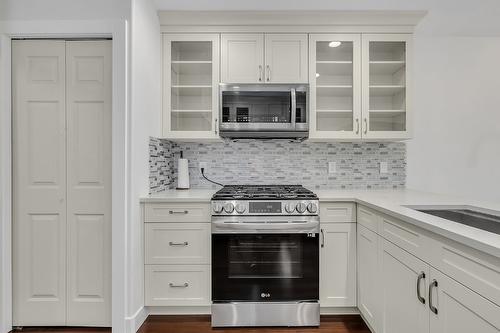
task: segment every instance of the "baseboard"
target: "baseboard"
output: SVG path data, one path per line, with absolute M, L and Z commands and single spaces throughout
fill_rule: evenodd
M 166 307 L 154 306 L 152 307 L 146 307 L 149 315 L 202 315 L 211 314 L 211 306 L 188 306 L 170 307 L 172 306 Z
M 357 307 L 320 307 L 320 314 L 323 315 L 356 315 L 360 313 Z
M 126 323 L 126 333 L 136 333 L 147 318 L 149 314 L 147 308 L 145 307 L 140 307 L 135 314 L 125 319 Z

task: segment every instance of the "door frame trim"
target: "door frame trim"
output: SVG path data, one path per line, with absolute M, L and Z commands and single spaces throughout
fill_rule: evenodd
M 127 220 L 128 162 L 129 154 L 127 148 L 129 133 L 130 106 L 129 87 L 129 36 L 127 20 L 55 20 L 53 21 L 0 21 L 0 164 L 0 243 L 0 333 L 9 332 L 12 327 L 12 250 L 11 246 L 12 228 L 12 172 L 11 168 L 12 154 L 11 126 L 12 122 L 11 109 L 11 40 L 15 38 L 112 38 L 112 184 L 112 282 L 111 299 L 113 332 L 126 332 L 126 279 Z

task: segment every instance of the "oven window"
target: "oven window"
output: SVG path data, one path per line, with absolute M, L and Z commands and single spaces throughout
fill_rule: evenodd
M 228 248 L 229 268 L 228 276 L 230 279 L 247 278 L 301 278 L 302 274 L 303 260 L 302 255 L 301 240 L 299 235 L 288 235 L 286 236 L 269 236 L 265 237 L 261 236 L 242 236 L 230 240 Z

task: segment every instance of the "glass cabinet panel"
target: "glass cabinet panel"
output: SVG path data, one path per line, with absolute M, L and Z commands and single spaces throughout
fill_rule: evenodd
M 369 132 L 376 132 L 384 131 L 395 132 L 406 132 L 406 51 L 407 45 L 405 41 L 368 40 L 368 44 L 369 60 L 368 58 L 369 76 L 368 88 L 369 90 L 369 101 L 368 105 L 369 119 Z
M 311 66 L 313 71 L 310 77 L 311 84 L 315 99 L 315 109 L 313 115 L 315 119 L 315 134 L 321 137 L 332 137 L 347 138 L 359 135 L 357 127 L 359 120 L 360 79 L 359 74 L 360 45 L 359 35 L 311 35 Z
M 217 94 L 218 70 L 218 55 L 218 36 L 204 35 L 164 35 L 164 94 L 168 94 L 164 100 L 165 111 L 163 116 L 168 118 L 165 122 L 164 136 L 174 138 L 187 138 L 191 136 L 201 138 L 213 135 L 215 127 L 214 121 L 217 110 L 216 99 Z

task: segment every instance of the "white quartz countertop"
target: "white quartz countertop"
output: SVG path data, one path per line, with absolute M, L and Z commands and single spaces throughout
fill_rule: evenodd
M 464 225 L 417 211 L 405 206 L 459 206 L 464 208 L 475 207 L 486 213 L 500 214 L 500 203 L 483 202 L 465 199 L 448 195 L 444 195 L 411 190 L 313 190 L 318 196 L 320 201 L 345 201 L 359 203 L 409 223 L 472 247 L 500 258 L 500 235 Z M 171 190 L 141 198 L 141 202 L 183 202 L 190 201 L 209 202 L 216 190 L 189 189 L 191 190 Z

